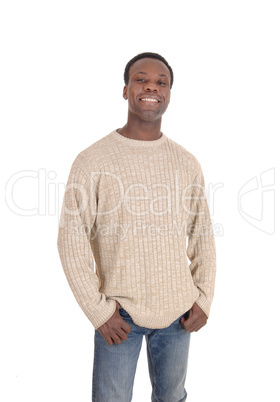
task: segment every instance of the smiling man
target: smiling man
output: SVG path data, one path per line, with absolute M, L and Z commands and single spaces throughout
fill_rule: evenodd
M 128 100 L 128 120 L 126 125 L 118 132 L 130 138 L 149 140 L 157 139 L 161 134 L 160 130 L 161 126 L 161 119 L 168 106 L 170 99 L 170 94 L 173 78 L 173 72 L 162 62 L 157 59 L 151 58 L 142 58 L 136 60 L 133 64 L 125 69 L 125 85 L 123 93 L 124 99 Z M 147 89 L 147 84 L 151 87 Z
M 185 386 L 190 339 L 190 334 L 199 330 L 207 323 L 214 294 L 216 267 L 216 252 L 214 236 L 204 186 L 204 178 L 200 163 L 193 154 L 164 134 L 161 130 L 162 116 L 168 107 L 174 77 L 172 69 L 165 59 L 157 53 L 141 53 L 127 63 L 124 74 L 125 84 L 122 97 L 128 102 L 128 114 L 126 124 L 103 137 L 79 153 L 72 164 L 63 200 L 57 244 L 61 261 L 66 277 L 79 305 L 95 328 L 92 391 L 92 402 L 127 402 L 132 400 L 134 378 L 144 335 L 146 341 L 149 372 L 152 388 L 152 401 L 184 401 L 187 397 Z

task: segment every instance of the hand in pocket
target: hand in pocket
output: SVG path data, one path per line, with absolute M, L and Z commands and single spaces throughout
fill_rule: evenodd
M 120 344 L 122 340 L 124 341 L 128 339 L 127 333 L 131 333 L 131 329 L 130 325 L 123 320 L 119 313 L 119 308 L 120 310 L 121 306 L 116 300 L 116 309 L 114 313 L 107 322 L 102 325 L 97 329 L 101 334 L 106 341 L 108 345 L 113 345 L 113 343 Z

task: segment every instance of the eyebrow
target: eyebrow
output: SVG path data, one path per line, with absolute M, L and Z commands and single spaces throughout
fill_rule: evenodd
M 140 71 L 139 71 L 134 74 L 142 74 L 147 75 L 147 73 Z M 158 74 L 158 76 L 163 77 L 169 78 L 164 74 Z

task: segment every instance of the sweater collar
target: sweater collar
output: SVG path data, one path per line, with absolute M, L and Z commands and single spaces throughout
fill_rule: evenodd
M 126 137 L 119 133 L 116 128 L 112 133 L 111 132 L 112 137 L 121 142 L 128 145 L 140 147 L 155 147 L 160 145 L 166 141 L 167 137 L 163 132 L 161 132 L 162 136 L 155 140 L 139 140 Z

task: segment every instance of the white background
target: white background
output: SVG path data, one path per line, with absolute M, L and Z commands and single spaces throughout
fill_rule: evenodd
M 279 146 L 277 142 L 279 135 L 280 80 L 279 35 L 279 1 L 260 1 L 118 1 L 9 1 L 1 2 L 0 16 L 1 58 L 1 178 L 6 197 L 1 197 L 2 256 L 0 289 L 1 305 L 1 400 L 5 402 L 15 401 L 42 402 L 90 402 L 94 339 L 94 329 L 76 302 L 64 275 L 57 250 L 58 222 L 63 193 L 71 164 L 79 152 L 126 122 L 128 104 L 122 97 L 124 67 L 128 60 L 140 52 L 149 51 L 161 53 L 174 69 L 174 84 L 169 108 L 163 117 L 162 131 L 195 155 L 200 162 L 204 172 L 213 222 L 216 232 L 217 258 L 217 276 L 215 296 L 207 326 L 192 334 L 186 387 L 190 402 L 232 402 L 263 401 L 276 402 L 280 400 L 278 364 L 279 356 L 279 208 Z M 144 339 L 134 383 L 133 402 L 149 401 L 151 392 Z M 211 186 L 218 189 L 212 197 Z M 16 176 L 17 180 L 11 190 L 11 184 Z

